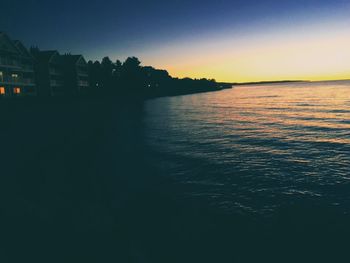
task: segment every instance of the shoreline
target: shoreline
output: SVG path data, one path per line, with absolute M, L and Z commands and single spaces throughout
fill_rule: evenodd
M 223 85 L 215 89 L 205 89 L 188 91 L 176 92 L 161 93 L 153 92 L 153 94 L 134 94 L 128 93 L 114 94 L 116 93 L 109 94 L 105 93 L 89 94 L 88 93 L 75 96 L 52 96 L 48 97 L 36 96 L 28 96 L 6 97 L 0 97 L 0 104 L 3 102 L 19 101 L 30 102 L 36 101 L 39 102 L 58 102 L 60 101 L 65 102 L 77 100 L 99 100 L 104 99 L 109 100 L 113 99 L 117 100 L 130 99 L 139 99 L 141 98 L 146 100 L 151 99 L 166 97 L 180 96 L 187 95 L 191 95 L 210 92 L 214 92 L 221 91 L 226 89 L 230 89 L 233 87 L 229 85 Z

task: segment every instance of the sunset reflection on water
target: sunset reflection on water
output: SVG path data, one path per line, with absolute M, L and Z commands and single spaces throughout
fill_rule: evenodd
M 163 98 L 149 101 L 146 106 L 147 116 L 145 121 L 147 141 L 151 147 L 153 161 L 165 175 L 170 176 L 185 189 L 179 193 L 179 198 L 199 198 L 206 201 L 209 205 L 228 211 L 240 211 L 244 213 L 269 213 L 277 207 L 290 203 L 309 201 L 331 206 L 335 204 L 349 211 L 350 197 L 346 194 L 350 187 L 349 183 L 350 151 L 350 82 L 296 83 L 265 85 L 236 86 L 232 90 L 171 98 Z

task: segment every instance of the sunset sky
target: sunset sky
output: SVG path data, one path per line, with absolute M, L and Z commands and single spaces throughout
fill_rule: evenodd
M 219 81 L 241 82 L 250 81 L 294 79 L 322 80 L 331 79 L 350 79 L 350 1 L 336 0 L 332 1 L 318 0 L 288 0 L 284 1 L 270 0 L 211 1 L 177 0 L 169 2 L 157 0 L 143 1 L 97 1 L 93 0 L 75 1 L 62 0 L 54 3 L 42 0 L 12 1 L 5 0 L 0 19 L 0 30 L 7 32 L 13 38 L 22 39 L 27 46 L 35 44 L 44 49 L 57 49 L 61 52 L 81 53 L 88 59 L 99 59 L 107 55 L 113 60 L 124 59 L 128 56 L 138 56 L 143 64 L 167 69 L 171 75 L 179 77 L 201 77 L 214 78 Z

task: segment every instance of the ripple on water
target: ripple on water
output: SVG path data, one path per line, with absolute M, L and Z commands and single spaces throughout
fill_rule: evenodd
M 350 102 L 350 82 L 335 83 L 310 83 L 286 85 L 242 86 L 214 93 L 208 93 L 151 100 L 146 103 L 147 116 L 145 122 L 150 161 L 165 175 L 171 177 L 178 185 L 178 198 L 204 201 L 209 206 L 229 212 L 267 214 L 273 213 L 278 208 L 298 201 L 320 203 L 338 207 L 346 212 L 350 212 Z

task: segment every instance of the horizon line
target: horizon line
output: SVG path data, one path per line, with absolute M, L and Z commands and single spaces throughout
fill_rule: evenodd
M 350 81 L 350 77 L 349 79 L 335 79 L 317 80 L 287 80 L 289 79 L 283 80 L 265 80 L 257 81 L 239 82 L 232 82 L 220 81 L 216 81 L 219 83 L 225 83 L 238 85 L 247 84 L 261 84 L 278 83 L 297 82 L 324 82 L 343 81 Z

